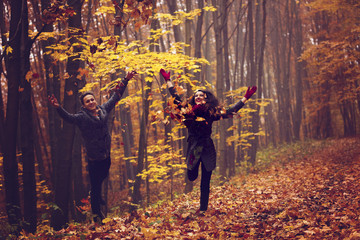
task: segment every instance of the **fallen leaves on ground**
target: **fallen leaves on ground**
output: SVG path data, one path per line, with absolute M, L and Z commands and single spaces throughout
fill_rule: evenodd
M 184 195 L 173 201 L 134 212 L 123 218 L 107 219 L 105 225 L 73 225 L 59 232 L 40 233 L 36 236 L 45 236 L 49 239 L 203 239 L 340 239 L 360 239 L 360 169 L 360 142 L 358 138 L 331 140 L 331 145 L 304 159 L 290 162 L 286 164 L 275 164 L 265 171 L 255 174 L 251 174 L 245 178 L 235 178 L 223 186 L 211 188 L 209 208 L 207 212 L 199 212 L 199 189 L 195 189 L 192 194 Z

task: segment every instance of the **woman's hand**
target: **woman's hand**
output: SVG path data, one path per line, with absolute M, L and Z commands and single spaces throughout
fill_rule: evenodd
M 48 98 L 49 102 L 53 107 L 58 108 L 60 106 L 57 100 L 57 99 L 54 95 L 53 93 L 51 96 L 49 94 Z
M 170 79 L 170 70 L 167 74 L 166 71 L 163 69 L 161 69 L 160 72 L 163 77 L 164 77 L 165 81 L 169 81 Z
M 256 86 L 252 86 L 250 89 L 250 86 L 249 86 L 245 94 L 244 99 L 245 97 L 247 101 L 255 92 L 256 92 L 257 88 Z

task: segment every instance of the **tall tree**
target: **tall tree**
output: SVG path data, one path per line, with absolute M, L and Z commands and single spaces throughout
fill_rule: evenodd
M 228 13 L 232 3 L 228 3 L 228 1 L 221 1 L 221 20 L 223 44 L 223 52 L 224 62 L 223 60 L 224 65 L 223 70 L 224 68 L 224 77 L 225 87 L 224 91 L 228 92 L 231 90 L 230 75 L 230 58 L 229 47 L 228 24 L 228 18 L 229 14 Z M 226 168 L 226 171 L 220 169 L 221 172 L 226 172 L 228 170 L 227 176 L 229 177 L 235 175 L 235 158 L 234 143 L 226 144 L 226 156 L 224 156 L 225 164 L 222 166 Z M 231 118 L 226 120 L 223 124 L 225 125 L 225 129 L 229 129 L 233 124 L 233 119 Z M 226 138 L 230 137 L 233 134 L 232 131 L 226 131 Z M 230 97 L 227 97 L 227 104 L 232 103 Z
M 191 56 L 191 51 L 192 33 L 191 29 L 192 21 L 191 19 L 186 19 L 185 22 L 185 41 L 186 45 L 185 50 L 185 55 L 190 56 Z M 188 133 L 186 129 L 182 127 L 181 131 L 184 138 L 182 141 L 183 151 L 183 156 L 186 156 L 187 150 L 187 141 Z M 189 181 L 187 174 L 185 172 L 185 191 L 183 192 L 187 193 L 191 192 L 193 189 L 193 182 Z M 189 13 L 192 11 L 192 5 L 191 0 L 186 0 L 185 2 L 186 8 L 186 12 Z M 186 97 L 188 98 L 192 95 L 192 91 L 191 87 L 189 83 L 186 83 Z M 191 72 L 187 69 L 185 69 L 185 74 L 189 74 Z
M 300 137 L 300 130 L 303 114 L 302 115 L 303 109 L 303 83 L 302 83 L 304 68 L 304 62 L 300 60 L 300 58 L 303 52 L 303 35 L 302 20 L 300 16 L 301 6 L 301 2 L 293 0 L 291 2 L 291 8 L 294 13 L 295 17 L 294 24 L 294 37 L 295 45 L 294 43 L 295 65 L 295 99 L 296 99 L 293 117 L 294 138 L 299 141 Z
M 120 111 L 121 131 L 122 135 L 124 152 L 124 157 L 128 160 L 125 160 L 126 171 L 127 173 L 126 175 L 128 180 L 129 186 L 129 190 L 133 186 L 133 182 L 135 178 L 135 171 L 132 164 L 130 162 L 129 158 L 132 155 L 131 150 L 134 144 L 132 143 L 134 142 L 132 132 L 133 132 L 132 127 L 130 108 L 124 104 L 120 104 Z M 121 21 L 125 22 L 123 11 L 123 1 L 117 0 L 117 6 L 120 6 L 115 8 L 115 19 L 121 19 Z M 121 34 L 123 30 L 121 23 L 114 26 L 114 34 L 120 38 L 121 38 Z M 124 93 L 123 97 L 128 97 L 128 89 L 126 89 Z
M 3 152 L 5 137 L 5 114 L 3 96 L 1 83 L 0 86 L 0 152 Z M 4 11 L 4 5 L 3 0 L 1 0 L 0 3 L 0 27 L 1 41 L 3 45 L 7 42 L 6 33 L 7 33 L 5 24 Z M 1 60 L 0 62 L 1 64 L 5 55 L 4 52 L 2 53 L 1 54 Z M 0 78 L 3 74 L 3 67 L 0 67 Z M 4 47 L 1 49 L 5 49 Z
M 223 41 L 221 33 L 222 33 L 222 27 L 220 20 L 221 11 L 218 10 L 222 8 L 219 2 L 215 0 L 212 0 L 212 4 L 217 7 L 218 11 L 213 12 L 214 31 L 215 35 L 216 63 L 216 90 L 217 98 L 222 102 L 224 98 L 224 84 L 223 79 L 224 81 L 223 66 L 224 66 L 223 61 L 224 57 L 223 56 Z M 219 142 L 219 162 L 220 174 L 224 180 L 226 176 L 226 126 L 223 124 L 219 124 L 219 133 L 220 137 Z
M 257 75 L 256 81 L 250 80 L 251 85 L 257 85 L 258 89 L 255 100 L 261 98 L 263 85 L 264 65 L 264 56 L 266 40 L 266 0 L 262 0 L 262 5 L 259 4 L 255 7 L 257 8 L 255 21 L 257 30 L 256 31 L 256 54 L 257 52 L 256 58 L 257 72 L 256 77 Z M 257 133 L 259 132 L 260 116 L 259 117 L 260 111 L 260 106 L 255 104 L 254 109 L 256 110 L 253 114 L 251 132 L 255 134 L 254 139 L 250 141 L 251 145 L 250 150 L 250 161 L 254 166 L 256 158 L 256 155 L 259 143 L 259 138 Z M 260 12 L 263 14 L 260 17 Z
M 141 192 L 140 191 L 142 179 L 139 174 L 143 171 L 144 167 L 144 161 L 146 152 L 147 144 L 148 119 L 150 102 L 151 89 L 152 85 L 152 81 L 146 81 L 146 85 L 143 89 L 143 109 L 141 117 L 140 131 L 139 144 L 139 150 L 137 162 L 137 167 L 133 193 L 132 196 L 134 204 L 140 204 L 142 200 Z M 158 24 L 156 20 L 151 21 L 151 29 L 156 30 Z M 150 52 L 154 52 L 160 50 L 155 48 L 154 44 L 150 44 Z M 153 12 L 154 13 L 156 4 L 156 0 L 152 0 Z
M 180 25 L 174 25 L 173 27 L 175 42 L 182 42 L 184 41 L 182 35 Z M 175 14 L 175 13 L 178 9 L 177 5 L 179 1 L 175 0 L 167 0 L 167 3 L 170 14 Z
M 32 94 L 31 78 L 27 74 L 30 69 L 30 50 L 32 46 L 32 41 L 28 35 L 28 11 L 27 2 L 23 1 L 21 9 L 22 9 L 21 32 L 21 53 L 20 70 L 21 74 L 20 83 L 20 89 L 24 89 L 20 93 L 20 123 L 21 143 L 21 147 L 23 166 L 23 192 L 25 201 L 24 202 L 24 228 L 26 231 L 34 233 L 36 230 L 37 223 L 36 196 L 35 164 L 34 153 L 33 109 L 31 100 Z
M 5 54 L 5 65 L 7 74 L 8 86 L 8 93 L 5 124 L 4 137 L 3 150 L 4 154 L 3 162 L 4 182 L 6 197 L 6 207 L 9 223 L 16 234 L 20 232 L 20 224 L 22 217 L 20 203 L 18 173 L 18 166 L 16 154 L 16 148 L 18 131 L 19 103 L 19 91 L 20 81 L 22 72 L 18 68 L 21 62 L 21 55 L 22 32 L 20 26 L 21 26 L 23 13 L 22 7 L 24 4 L 22 0 L 16 0 L 10 2 L 11 15 L 9 41 L 6 41 L 5 50 L 9 49 L 13 50 Z
M 59 141 L 61 126 L 61 122 L 60 118 L 53 107 L 50 106 L 50 103 L 48 103 L 48 120 L 49 128 L 48 126 L 50 144 L 51 160 L 52 166 L 56 166 L 56 162 L 60 161 L 59 158 Z M 45 72 L 46 86 L 47 91 L 48 95 L 53 94 L 56 96 L 60 96 L 60 79 L 59 75 L 60 71 L 59 63 L 51 60 L 50 54 L 44 54 L 43 56 Z M 42 40 L 41 44 L 43 52 L 48 51 L 48 47 L 55 43 L 55 38 L 51 37 Z M 46 20 L 46 13 L 44 10 L 50 7 L 50 2 L 46 0 L 41 0 L 41 6 L 42 10 L 41 15 Z M 46 24 L 43 30 L 45 32 L 53 32 L 54 30 L 53 24 Z M 53 184 L 55 181 L 55 174 L 50 173 L 51 179 Z
M 202 38 L 202 32 L 204 13 L 204 9 L 203 11 L 204 4 L 204 0 L 199 0 L 198 3 L 198 9 L 201 9 L 201 12 L 197 20 L 194 38 L 194 42 L 195 56 L 197 58 L 201 58 L 202 56 L 201 52 Z M 200 82 L 204 82 L 201 78 L 201 71 L 199 71 L 194 74 L 195 75 L 195 79 L 199 81 Z
M 61 161 L 57 162 L 54 168 L 55 172 L 55 203 L 58 208 L 55 208 L 52 215 L 51 224 L 56 230 L 58 230 L 66 226 L 69 220 L 68 216 L 71 184 L 72 180 L 71 176 L 73 148 L 75 129 L 74 125 L 64 121 L 61 138 L 62 139 L 59 153 Z M 74 57 L 69 58 L 67 64 L 67 72 L 70 77 L 66 79 L 65 84 L 63 107 L 68 111 L 73 113 L 77 110 L 78 98 L 77 100 L 79 84 L 78 72 L 81 62 L 75 55 Z M 83 1 L 73 0 L 69 0 L 68 3 L 74 10 L 75 14 L 68 19 L 70 42 L 74 44 L 82 35 L 81 10 Z M 81 47 L 78 46 L 73 49 L 74 53 L 82 51 Z
M 306 59 L 307 70 L 312 72 L 309 81 L 311 96 L 315 101 L 311 104 L 306 104 L 307 109 L 311 113 L 312 133 L 314 137 L 330 137 L 336 134 L 336 127 L 333 123 L 337 122 L 334 113 L 334 109 L 338 108 L 342 117 L 344 135 L 353 135 L 356 131 L 356 123 L 357 114 L 355 110 L 357 108 L 355 103 L 359 93 L 357 89 L 359 76 L 358 69 L 358 32 L 358 11 L 360 7 L 359 3 L 355 1 L 345 1 L 341 0 L 333 2 L 329 2 L 321 0 L 314 0 L 309 3 L 308 7 L 313 25 L 311 30 L 312 43 L 308 49 L 304 52 L 302 59 Z

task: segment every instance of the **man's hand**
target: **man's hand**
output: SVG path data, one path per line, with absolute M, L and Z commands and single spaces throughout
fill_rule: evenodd
M 124 79 L 127 81 L 131 80 L 137 73 L 135 72 L 137 71 L 131 71 L 130 73 L 129 71 Z
M 48 98 L 49 102 L 52 106 L 56 108 L 60 107 L 60 106 L 57 99 L 54 95 L 53 93 L 51 96 L 49 94 Z

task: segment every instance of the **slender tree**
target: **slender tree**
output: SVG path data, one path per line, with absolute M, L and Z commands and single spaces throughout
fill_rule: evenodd
M 302 21 L 300 16 L 301 6 L 301 2 L 297 2 L 294 0 L 292 0 L 291 3 L 292 8 L 291 8 L 294 13 L 295 17 L 294 24 L 294 38 L 295 44 L 294 48 L 295 60 L 295 97 L 296 101 L 293 115 L 294 137 L 296 140 L 300 140 L 300 130 L 302 119 L 303 113 L 302 115 L 303 109 L 303 86 L 302 82 L 304 69 L 304 62 L 300 60 L 300 58 L 303 52 L 303 34 Z
M 224 101 L 224 82 L 223 65 L 224 67 L 223 61 L 224 57 L 223 56 L 223 40 L 221 35 L 223 26 L 221 25 L 220 18 L 221 11 L 215 11 L 213 13 L 214 31 L 215 35 L 216 61 L 216 91 L 217 97 L 220 101 Z M 224 180 L 226 176 L 226 131 L 225 124 L 219 124 L 219 133 L 220 137 L 219 142 L 219 162 L 220 174 Z M 220 3 L 215 0 L 212 1 L 213 6 L 217 6 L 219 10 L 221 7 Z
M 55 204 L 57 205 L 52 214 L 51 225 L 57 230 L 58 230 L 66 226 L 69 220 L 68 211 L 69 213 L 69 205 L 71 185 L 72 180 L 71 176 L 73 147 L 75 130 L 75 126 L 64 121 L 61 138 L 61 142 L 59 154 L 61 160 L 56 163 L 54 170 L 56 170 L 55 177 Z M 77 77 L 81 61 L 74 56 L 68 59 L 67 66 L 67 71 L 70 77 L 65 81 L 64 100 L 63 107 L 70 112 L 76 112 L 78 101 L 77 97 L 78 93 L 79 83 L 80 80 Z M 69 34 L 71 38 L 70 42 L 75 43 L 78 38 L 82 36 L 81 11 L 83 1 L 69 0 L 68 3 L 74 10 L 76 14 L 72 16 L 68 19 Z M 80 52 L 81 48 L 75 46 L 74 52 Z
M 10 1 L 11 15 L 9 41 L 5 41 L 6 45 L 5 50 L 11 47 L 12 51 L 8 53 L 4 56 L 8 83 L 8 93 L 5 124 L 4 138 L 5 140 L 3 146 L 4 157 L 3 160 L 4 184 L 6 196 L 6 207 L 9 223 L 16 234 L 20 232 L 20 223 L 22 219 L 19 190 L 18 173 L 18 166 L 16 154 L 16 149 L 18 129 L 17 127 L 19 114 L 19 92 L 20 80 L 22 76 L 18 66 L 20 66 L 21 58 L 21 46 L 22 30 L 17 26 L 21 26 L 23 9 L 19 7 L 24 5 L 22 0 Z
M 142 198 L 140 190 L 142 180 L 139 174 L 143 171 L 144 167 L 144 162 L 146 151 L 147 145 L 147 141 L 148 133 L 147 135 L 148 121 L 149 110 L 150 102 L 149 98 L 151 91 L 152 85 L 152 81 L 146 81 L 146 87 L 142 90 L 144 91 L 143 102 L 143 111 L 141 117 L 140 131 L 139 144 L 139 150 L 137 162 L 138 163 L 136 172 L 137 174 L 135 178 L 134 188 L 132 196 L 134 204 L 141 204 Z M 157 21 L 151 21 L 151 28 L 155 31 L 158 26 Z M 155 49 L 155 45 L 151 44 L 150 51 L 153 52 L 157 51 L 160 49 Z M 156 0 L 152 0 L 152 6 L 156 6 Z M 153 7 L 153 12 L 154 14 L 155 7 Z

